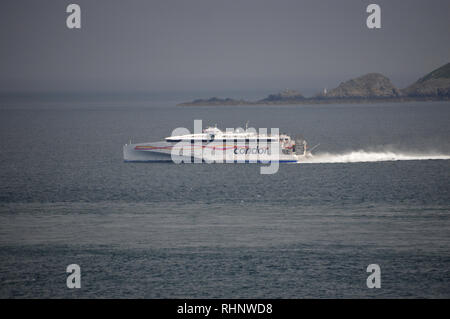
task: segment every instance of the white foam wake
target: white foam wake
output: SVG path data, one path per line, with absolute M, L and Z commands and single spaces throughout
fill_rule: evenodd
M 413 160 L 450 160 L 450 155 L 435 153 L 412 153 L 398 152 L 386 151 L 382 152 L 376 151 L 369 151 L 359 150 L 339 154 L 329 153 L 319 153 L 300 160 L 300 163 L 345 163 L 368 162 L 390 161 Z

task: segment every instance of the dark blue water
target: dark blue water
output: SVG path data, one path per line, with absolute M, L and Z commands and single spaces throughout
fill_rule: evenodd
M 175 101 L 160 99 L 56 99 L 10 98 L 0 100 L 0 297 L 135 297 L 158 298 L 225 298 L 250 297 L 273 298 L 332 297 L 450 297 L 450 160 L 433 160 L 425 158 L 450 155 L 450 103 L 420 103 L 364 105 L 209 107 L 175 107 Z M 340 159 L 342 155 L 357 151 L 378 154 L 394 151 L 398 154 L 420 154 L 423 160 L 361 162 L 353 158 L 353 163 L 284 164 L 275 175 L 260 175 L 259 165 L 157 164 L 122 163 L 122 145 L 131 139 L 136 142 L 154 141 L 170 135 L 175 127 L 193 128 L 193 119 L 202 119 L 204 125 L 217 123 L 222 128 L 243 126 L 248 119 L 253 127 L 276 127 L 293 135 L 300 133 L 312 144 L 321 143 L 317 152 Z M 82 273 L 82 289 L 71 290 L 66 287 L 66 265 L 79 263 Z M 381 266 L 382 288 L 368 290 L 366 266 L 375 263 Z

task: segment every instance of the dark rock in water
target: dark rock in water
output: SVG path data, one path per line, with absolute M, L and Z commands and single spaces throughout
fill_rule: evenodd
M 343 82 L 336 88 L 326 93 L 319 96 L 321 98 L 382 98 L 397 97 L 401 95 L 400 90 L 395 87 L 388 78 L 378 73 L 370 73 L 360 77 Z
M 403 94 L 410 97 L 431 97 L 450 98 L 450 63 L 447 64 L 431 72 L 423 77 L 413 84 L 406 88 L 402 90 Z
M 300 93 L 298 91 L 286 89 L 286 90 L 276 94 L 271 94 L 264 99 L 260 100 L 259 102 L 265 103 L 269 102 L 269 103 L 273 102 L 275 103 L 282 102 L 297 101 L 305 99 L 305 97 Z

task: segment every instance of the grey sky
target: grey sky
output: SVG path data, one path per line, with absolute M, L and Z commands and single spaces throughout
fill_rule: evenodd
M 450 0 L 415 1 L 307 0 L 175 0 L 121 1 L 103 0 L 41 1 L 2 0 L 0 15 L 0 91 L 133 91 L 247 89 L 252 90 L 287 87 L 302 90 L 336 87 L 341 81 L 370 72 L 380 72 L 391 78 L 397 86 L 404 87 L 429 71 L 450 61 Z M 80 4 L 82 11 L 82 30 L 68 30 L 65 24 L 66 16 L 65 7 L 71 3 Z M 371 3 L 380 4 L 382 11 L 382 30 L 369 30 L 366 26 L 366 6 Z

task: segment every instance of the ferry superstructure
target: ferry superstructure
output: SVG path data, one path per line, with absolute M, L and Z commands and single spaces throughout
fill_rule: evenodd
M 179 135 L 167 137 L 163 141 L 133 144 L 131 142 L 123 146 L 124 162 L 162 162 L 211 163 L 251 163 L 288 162 L 296 163 L 303 157 L 308 156 L 307 145 L 305 141 L 301 141 L 299 146 L 288 134 L 259 134 L 255 130 L 243 129 L 231 130 L 223 131 L 216 127 L 208 127 L 201 132 L 202 133 Z

